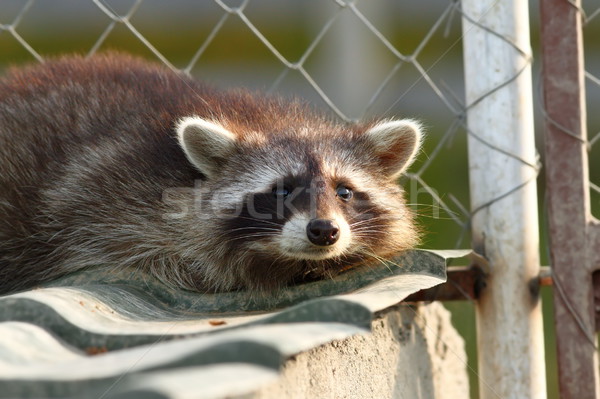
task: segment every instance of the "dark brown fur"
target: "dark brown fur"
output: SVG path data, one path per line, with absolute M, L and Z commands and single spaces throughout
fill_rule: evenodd
M 244 259 L 234 228 L 241 218 L 195 222 L 193 215 L 170 219 L 164 215 L 174 211 L 173 199 L 180 195 L 185 199 L 175 204 L 189 204 L 191 188 L 207 179 L 186 158 L 175 136 L 175 125 L 181 118 L 192 115 L 222 121 L 226 127 L 244 140 L 237 152 L 222 163 L 223 181 L 215 183 L 214 189 L 236 183 L 235 176 L 246 168 L 260 168 L 260 160 L 271 162 L 294 160 L 306 162 L 323 152 L 338 151 L 370 172 L 399 203 L 387 209 L 369 203 L 369 193 L 356 192 L 364 197 L 362 205 L 373 218 L 371 228 L 377 231 L 363 239 L 375 256 L 386 256 L 414 245 L 416 237 L 411 215 L 405 211 L 400 192 L 380 169 L 386 157 L 375 158 L 365 150 L 356 150 L 357 146 L 368 146 L 361 135 L 369 126 L 348 126 L 335 124 L 297 101 L 284 101 L 240 91 L 222 92 L 165 69 L 127 56 L 105 55 L 88 59 L 71 57 L 13 71 L 0 81 L 0 277 L 0 293 L 22 289 L 75 270 L 96 265 L 115 268 L 132 267 L 147 270 L 168 283 L 185 288 L 203 290 L 240 288 L 271 289 L 288 283 L 313 270 L 326 274 L 342 265 L 357 262 L 367 257 L 362 253 L 318 263 L 278 258 L 267 253 L 249 255 Z M 388 224 L 401 222 L 387 220 L 380 215 L 393 215 L 399 208 L 402 215 L 402 238 L 390 238 Z M 313 131 L 314 148 L 306 150 L 306 137 L 289 131 L 301 128 Z M 262 132 L 269 145 L 258 142 L 251 132 Z M 327 141 L 320 141 L 318 132 L 327 132 Z M 165 202 L 165 190 L 174 188 L 173 192 Z M 354 208 L 344 216 L 350 218 L 357 212 Z M 327 203 L 333 200 L 323 195 L 321 201 Z

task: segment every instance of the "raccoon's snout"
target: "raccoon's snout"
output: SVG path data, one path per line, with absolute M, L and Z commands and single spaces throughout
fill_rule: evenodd
M 338 225 L 335 221 L 326 219 L 312 219 L 307 225 L 306 231 L 308 239 L 314 244 L 320 246 L 329 246 L 335 244 L 340 236 L 339 232 L 340 230 Z

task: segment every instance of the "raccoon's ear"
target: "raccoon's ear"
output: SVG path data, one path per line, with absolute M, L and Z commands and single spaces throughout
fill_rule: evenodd
M 207 121 L 198 117 L 185 117 L 179 121 L 176 128 L 179 142 L 189 161 L 208 178 L 210 178 L 215 175 L 226 157 L 234 150 L 236 141 L 236 136 L 225 128 L 213 122 Z
M 384 169 L 390 178 L 396 178 L 412 164 L 420 147 L 423 135 L 420 123 L 410 119 L 402 120 L 387 120 L 379 123 L 370 128 L 365 134 L 370 143 L 371 147 L 374 151 Z

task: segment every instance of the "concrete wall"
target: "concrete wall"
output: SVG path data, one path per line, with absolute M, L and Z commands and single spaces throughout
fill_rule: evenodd
M 336 341 L 299 354 L 286 362 L 281 377 L 276 382 L 264 387 L 251 397 L 255 399 L 304 398 L 361 398 L 469 398 L 469 389 L 464 342 L 450 323 L 450 313 L 439 303 L 417 306 L 401 305 L 387 309 L 379 314 L 372 323 L 372 332 Z

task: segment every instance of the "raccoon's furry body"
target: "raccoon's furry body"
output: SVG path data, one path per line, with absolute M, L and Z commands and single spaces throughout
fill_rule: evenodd
M 327 276 L 351 264 L 385 258 L 414 245 L 418 236 L 395 179 L 411 163 L 420 142 L 419 125 L 411 121 L 387 121 L 357 125 L 339 125 L 300 103 L 235 91 L 221 92 L 161 67 L 125 56 L 113 54 L 88 58 L 69 57 L 11 72 L 0 81 L 0 293 L 22 289 L 79 269 L 94 266 L 141 269 L 174 286 L 195 290 L 274 289 L 309 276 Z

